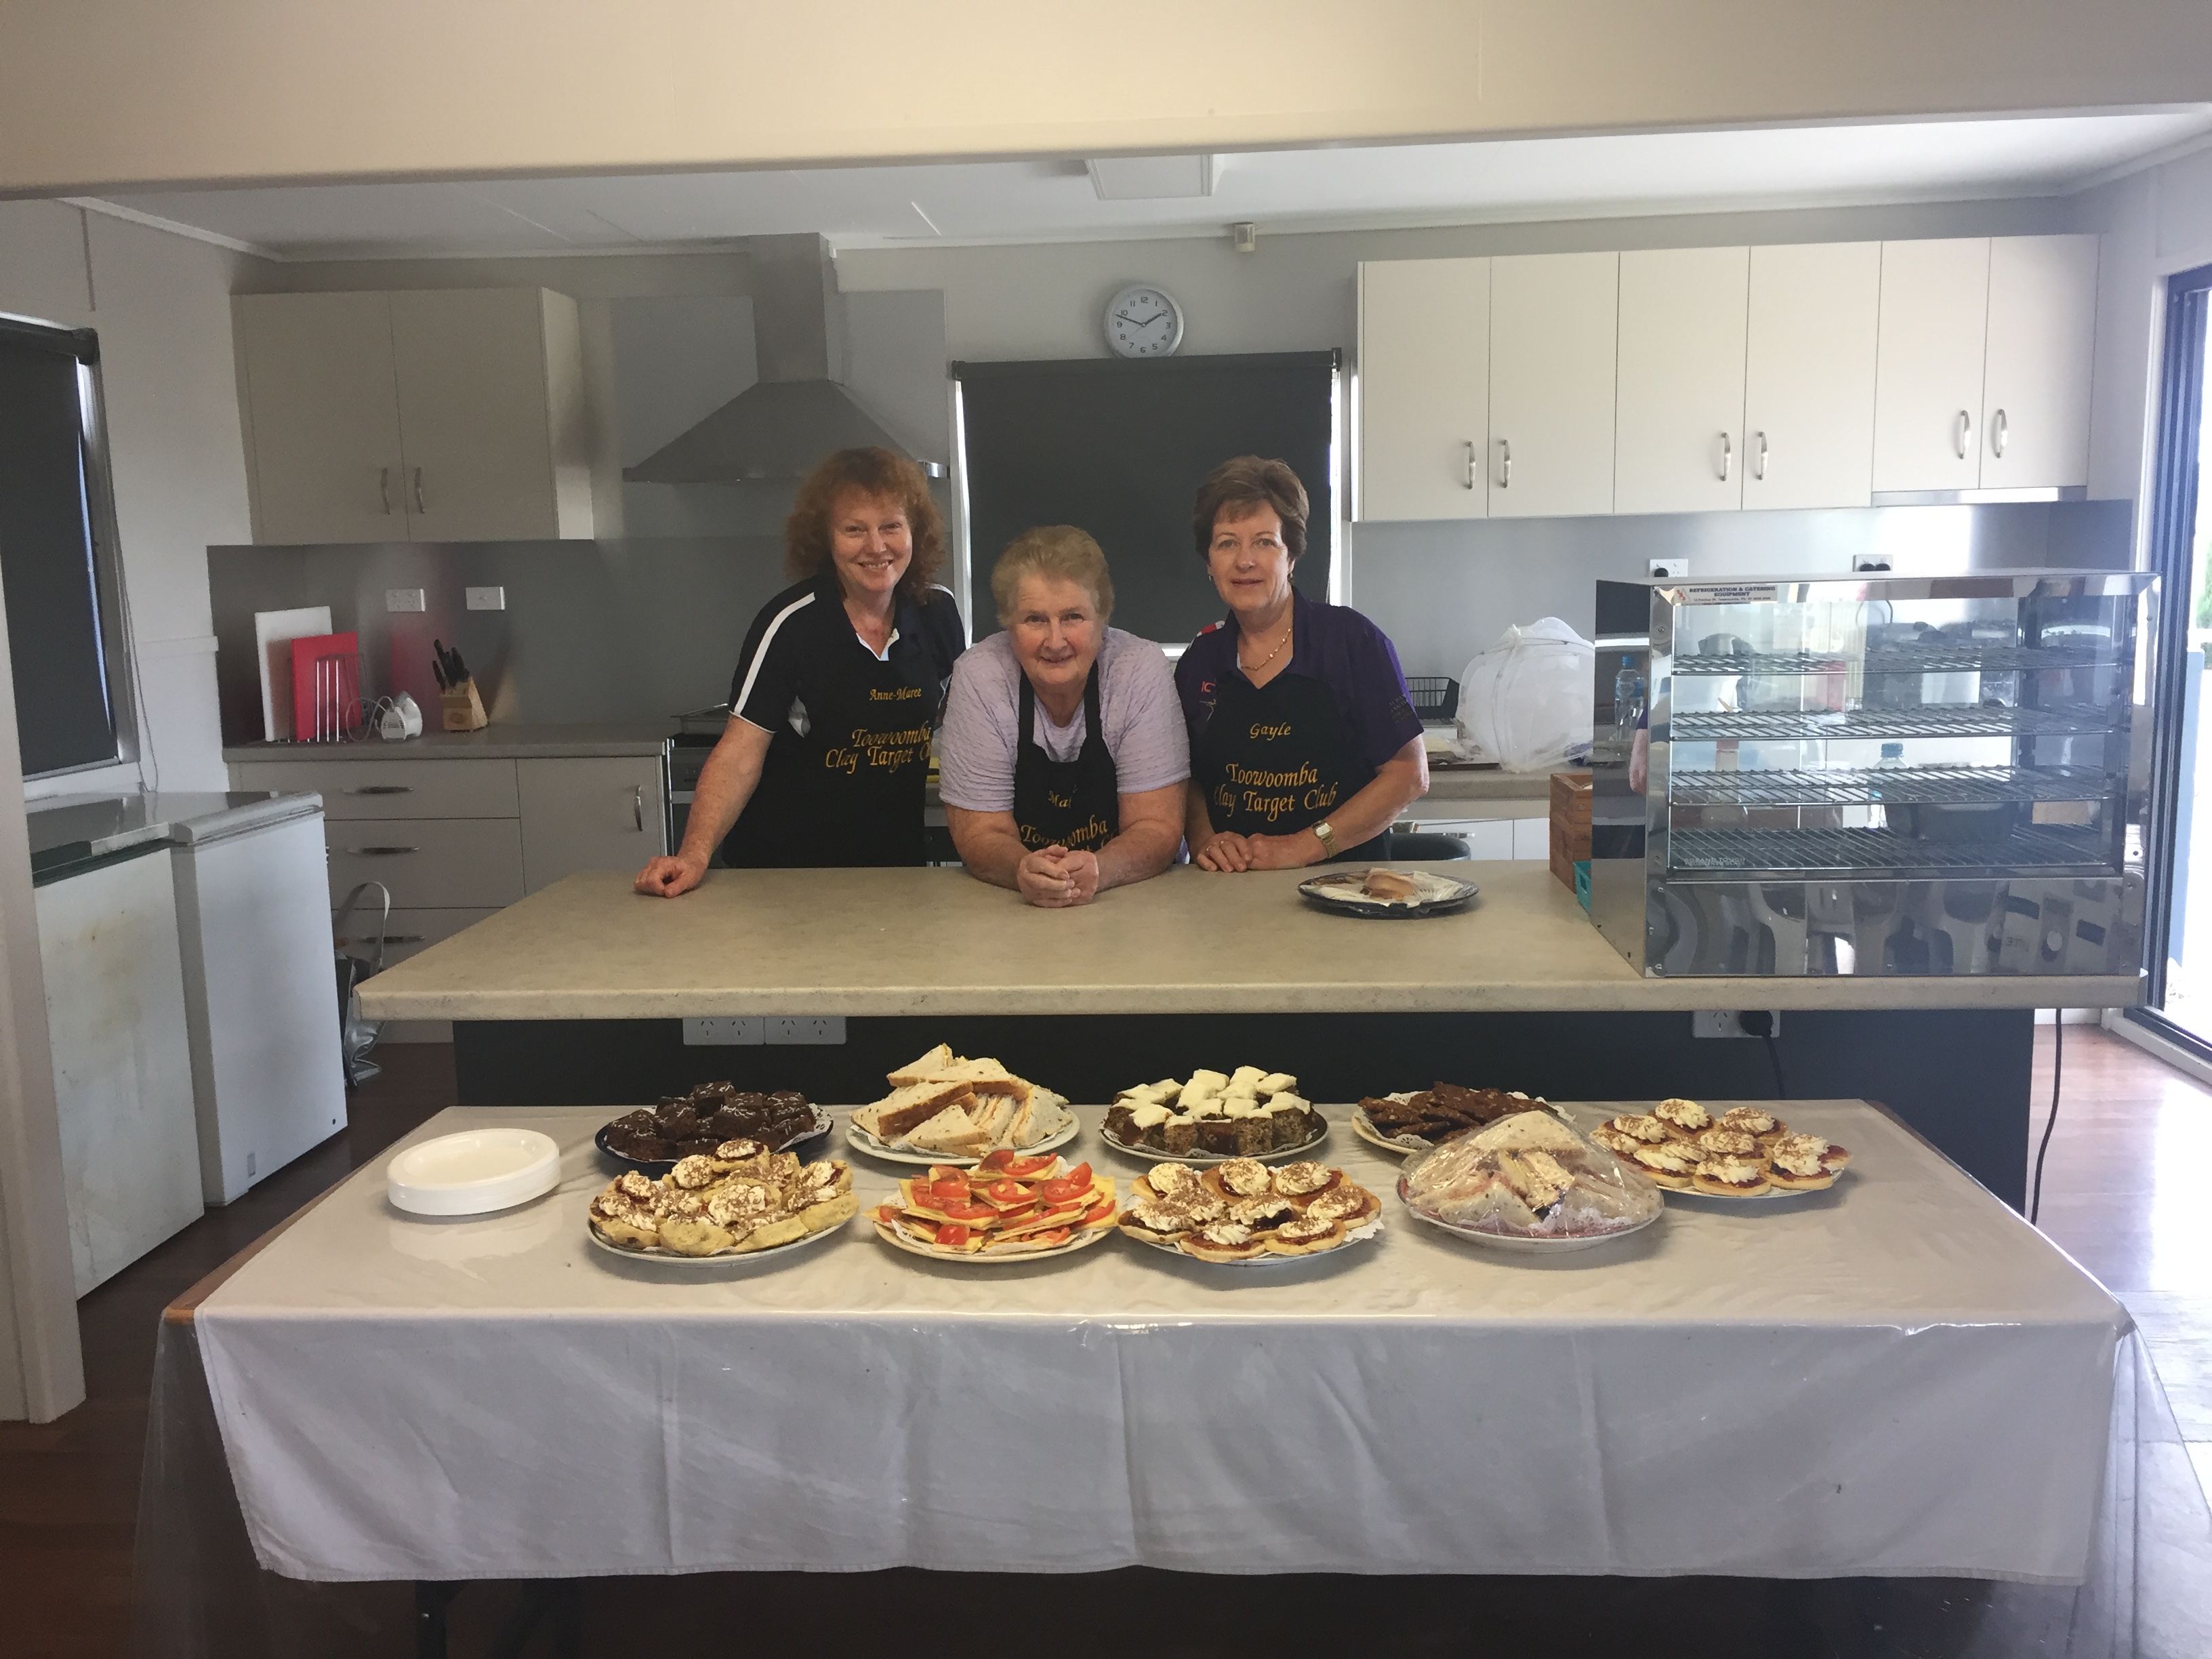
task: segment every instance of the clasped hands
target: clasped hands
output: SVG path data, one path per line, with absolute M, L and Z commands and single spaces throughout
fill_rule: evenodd
M 1096 897 L 1100 887 L 1100 868 L 1097 854 L 1054 844 L 1024 855 L 1017 868 L 1018 887 L 1025 902 L 1043 908 L 1066 908 L 1085 903 Z
M 1327 850 L 1310 830 L 1286 836 L 1242 835 L 1232 832 L 1218 832 L 1192 860 L 1200 868 L 1222 872 L 1305 867 L 1325 858 Z

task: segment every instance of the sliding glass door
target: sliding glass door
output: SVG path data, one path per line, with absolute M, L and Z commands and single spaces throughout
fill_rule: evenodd
M 2149 906 L 2146 930 L 2151 968 L 2150 1006 L 2130 1013 L 2170 1038 L 2212 1059 L 2212 688 L 2207 682 L 2208 643 L 2212 643 L 2212 492 L 2199 486 L 2212 477 L 2212 422 L 2206 421 L 2208 308 L 2212 308 L 2212 265 L 2169 278 L 2160 381 L 2150 548 L 2151 566 L 2163 579 L 2155 704 L 2160 714 L 2153 756 Z

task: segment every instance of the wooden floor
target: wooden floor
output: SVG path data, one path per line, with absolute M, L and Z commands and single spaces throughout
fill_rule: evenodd
M 450 1048 L 416 1045 L 383 1050 L 386 1074 L 356 1094 L 348 1132 L 198 1222 L 80 1303 L 88 1401 L 53 1425 L 0 1424 L 0 1655 L 9 1659 L 112 1659 L 126 1652 L 133 1530 L 154 1340 L 160 1308 L 273 1224 L 454 1098 Z M 2063 1091 L 2043 1184 L 2043 1230 L 2124 1300 L 2144 1329 L 2202 1474 L 2212 1485 L 2212 1207 L 2200 1201 L 2196 1142 L 2212 1129 L 2212 1091 L 2093 1027 L 2066 1030 Z M 729 1592 L 702 1581 L 601 1583 L 589 1587 L 586 1626 L 629 1646 L 641 1631 L 686 1626 L 727 1632 Z M 410 1607 L 402 1586 L 301 1589 L 328 1598 L 330 1655 L 403 1656 L 413 1650 Z M 1189 1638 L 1152 1649 L 1160 1659 L 1246 1650 L 1236 1621 L 1281 1613 L 1281 1582 L 1225 1580 L 1170 1623 Z M 906 1658 L 939 1650 L 934 1642 L 893 1642 L 910 1576 L 878 1573 L 838 1581 L 839 1626 L 848 1632 L 874 1628 Z M 1636 1586 L 1622 1603 L 1620 1651 L 1668 1652 L 1652 1621 L 1686 1595 L 1684 1617 L 1693 1621 L 1699 1581 L 1595 1581 Z M 1407 1653 L 1464 1652 L 1465 1610 L 1431 1601 L 1418 1584 L 1394 1604 Z M 1545 1648 L 1556 1632 L 1539 1613 L 1559 1607 L 1559 1581 L 1537 1581 L 1525 1596 L 1499 1599 L 1494 1627 L 1501 1651 Z M 513 1586 L 484 1586 L 455 1604 L 454 1656 L 479 1653 L 518 1596 Z M 1702 1654 L 1774 1652 L 1772 1620 L 1733 1640 L 1711 1623 Z M 1103 1575 L 1143 1593 L 1154 1612 L 1193 1592 L 1188 1578 Z M 2052 1032 L 2039 1034 L 2037 1130 L 2049 1104 Z M 1050 1604 L 1018 1610 L 1000 1604 L 1000 1630 L 1027 1630 Z M 1777 1585 L 1773 1620 L 1784 1620 L 1805 1592 Z M 1577 1589 L 1578 1617 L 1596 1618 L 1580 1604 L 1606 1600 Z M 1794 1651 L 1838 1651 L 1812 1636 Z

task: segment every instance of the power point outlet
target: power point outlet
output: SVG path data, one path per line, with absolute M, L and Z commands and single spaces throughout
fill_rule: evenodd
M 769 1045 L 841 1045 L 846 1042 L 846 1021 L 844 1016 L 787 1017 L 768 1017 L 766 1041 Z
M 683 1039 L 685 1046 L 760 1046 L 764 1042 L 766 1021 L 763 1016 L 711 1016 L 708 1017 L 685 1017 L 683 1020 Z
M 422 612 L 426 610 L 424 589 L 420 588 L 391 588 L 386 592 L 386 606 L 387 613 Z
M 1690 575 L 1690 562 L 1686 557 L 1668 558 L 1652 558 L 1648 561 L 1648 574 L 1650 578 L 1667 580 L 1685 580 Z
M 1700 1010 L 1693 1012 L 1693 1036 L 1700 1038 L 1752 1038 L 1780 1035 L 1780 1014 L 1778 1011 Z M 1755 1024 L 1763 1020 L 1767 1027 L 1762 1031 L 1746 1028 L 1747 1018 Z
M 503 586 L 469 586 L 465 589 L 465 608 L 470 611 L 504 611 L 506 607 Z
M 1856 573 L 1888 574 L 1893 570 L 1893 562 L 1887 556 L 1875 555 L 1858 555 L 1853 556 L 1851 569 Z

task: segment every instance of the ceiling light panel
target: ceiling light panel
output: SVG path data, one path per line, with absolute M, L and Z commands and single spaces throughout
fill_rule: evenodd
M 1213 192 L 1215 168 L 1212 155 L 1097 158 L 1086 164 L 1097 198 L 1103 201 L 1172 199 L 1210 197 Z

